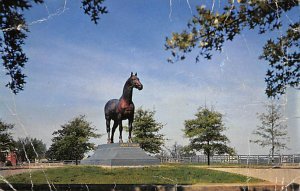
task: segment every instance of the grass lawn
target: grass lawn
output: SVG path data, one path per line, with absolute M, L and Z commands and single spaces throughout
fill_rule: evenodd
M 30 184 L 30 176 L 34 184 L 38 184 L 47 183 L 47 179 L 54 184 L 131 184 L 184 184 L 219 183 L 243 183 L 247 182 L 247 177 L 239 175 L 223 172 L 211 170 L 204 168 L 199 168 L 188 165 L 162 165 L 164 166 L 132 168 L 106 168 L 95 166 L 69 166 L 58 168 L 49 168 L 42 171 L 37 171 L 30 173 L 25 173 L 8 177 L 7 180 L 12 183 L 26 183 Z M 251 179 L 250 183 L 264 182 L 261 180 L 255 179 Z

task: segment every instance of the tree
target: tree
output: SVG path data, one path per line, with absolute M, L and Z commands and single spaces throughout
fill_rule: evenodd
M 273 101 L 271 102 L 265 106 L 266 108 L 266 112 L 264 113 L 258 114 L 258 118 L 262 124 L 258 126 L 258 127 L 253 133 L 253 134 L 258 136 L 258 139 L 252 140 L 250 141 L 257 144 L 262 147 L 270 147 L 270 154 L 273 162 L 274 156 L 274 154 L 279 152 L 282 148 L 283 149 L 287 148 L 286 143 L 287 140 L 289 139 L 287 135 L 287 125 L 284 124 L 283 116 L 281 112 L 280 113 L 281 108 L 280 105 L 276 105 Z
M 159 133 L 159 129 L 160 131 L 163 127 L 163 124 L 159 123 L 154 119 L 155 111 L 147 110 L 143 110 L 142 108 L 138 108 L 135 112 L 135 116 L 133 124 L 133 139 L 132 137 L 133 142 L 139 143 L 142 149 L 143 149 L 147 152 L 154 154 L 158 153 L 161 151 L 161 147 L 164 143 L 164 135 Z
M 9 131 L 14 128 L 14 126 L 13 124 L 9 124 L 4 122 L 0 119 L 0 151 L 9 150 L 13 149 L 15 144 L 11 133 Z
M 173 32 L 171 38 L 167 37 L 165 46 L 167 50 L 171 50 L 173 56 L 167 60 L 172 63 L 179 60 L 185 60 L 186 54 L 197 48 L 200 49 L 195 61 L 198 63 L 201 55 L 206 59 L 211 59 L 213 52 L 217 51 L 221 52 L 225 41 L 231 41 L 245 29 L 251 30 L 256 29 L 262 34 L 268 31 L 280 30 L 282 27 L 281 15 L 286 15 L 292 8 L 298 6 L 299 2 L 294 0 L 286 1 L 267 0 L 263 1 L 257 0 L 238 0 L 236 4 L 233 0 L 229 0 L 227 5 L 223 9 L 223 13 L 219 14 L 214 12 L 205 6 L 197 7 L 197 13 L 188 24 L 188 28 L 181 33 Z M 300 45 L 299 41 L 300 37 L 300 20 L 290 23 L 286 32 L 279 32 L 282 34 L 275 40 L 270 38 L 263 48 L 263 51 L 259 59 L 265 59 L 269 64 L 269 68 L 266 74 L 265 80 L 267 84 L 266 93 L 269 97 L 275 97 L 285 93 L 286 87 L 290 86 L 295 88 L 299 88 L 300 80 L 300 54 L 299 50 Z
M 24 17 L 24 11 L 30 10 L 34 4 L 43 4 L 45 0 L 35 0 L 31 1 L 27 0 L 1 0 L 0 11 L 0 30 L 3 32 L 0 35 L 0 51 L 1 55 L 2 63 L 7 73 L 11 80 L 5 85 L 8 87 L 16 94 L 20 91 L 24 89 L 26 75 L 22 71 L 28 59 L 26 55 L 23 50 L 23 46 L 29 30 L 26 20 Z M 84 13 L 90 16 L 92 21 L 96 24 L 100 18 L 99 15 L 107 13 L 106 7 L 102 5 L 105 0 L 81 0 Z
M 13 124 L 9 124 L 4 122 L 0 119 L 0 156 L 1 154 L 0 158 L 3 163 L 5 161 L 5 157 L 2 155 L 4 151 L 9 151 L 13 149 L 15 145 L 13 138 L 10 132 L 9 131 L 14 128 L 14 126 Z
M 19 138 L 17 142 L 16 140 L 16 147 L 18 154 L 18 158 L 22 161 L 29 161 L 37 159 L 41 159 L 45 157 L 46 150 L 46 144 L 41 140 L 39 140 L 35 138 L 25 137 L 27 138 Z
M 226 129 L 222 121 L 222 114 L 216 111 L 205 108 L 199 108 L 197 113 L 195 114 L 196 118 L 195 119 L 187 120 L 185 122 L 184 135 L 190 139 L 189 147 L 196 151 L 203 151 L 207 157 L 208 165 L 210 165 L 210 157 L 216 154 L 234 154 L 234 149 L 228 146 L 229 140 L 222 132 Z
M 192 149 L 191 149 L 189 145 L 187 146 L 183 146 L 179 144 L 178 145 L 176 141 L 169 150 L 171 157 L 178 159 L 178 158 L 187 157 L 191 157 L 196 156 L 196 152 Z
M 96 138 L 101 136 L 95 133 L 95 128 L 92 127 L 90 122 L 86 121 L 85 116 L 81 115 L 66 123 L 68 124 L 61 125 L 62 129 L 53 132 L 54 137 L 52 140 L 52 144 L 47 152 L 47 156 L 52 159 L 61 160 L 75 160 L 77 165 L 79 160 L 83 158 L 85 153 L 89 151 L 94 149 L 94 144 L 89 142 L 89 138 Z

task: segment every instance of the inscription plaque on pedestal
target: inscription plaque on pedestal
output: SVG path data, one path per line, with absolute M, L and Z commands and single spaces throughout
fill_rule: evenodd
M 139 149 L 140 145 L 137 143 L 120 143 L 120 145 L 119 143 L 120 147 L 138 147 Z

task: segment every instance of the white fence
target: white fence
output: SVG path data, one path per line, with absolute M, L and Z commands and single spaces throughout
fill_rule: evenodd
M 215 155 L 210 157 L 210 162 L 211 164 L 215 163 L 224 164 L 255 164 L 259 165 L 278 164 L 291 164 L 300 165 L 300 154 L 295 154 L 293 155 L 274 155 L 273 159 L 273 161 L 271 156 L 269 155 L 236 155 L 232 156 L 226 155 Z M 205 155 L 195 155 L 197 156 L 189 157 L 183 157 L 179 158 L 165 157 L 160 158 L 163 163 L 171 162 L 186 163 L 207 163 L 207 156 Z

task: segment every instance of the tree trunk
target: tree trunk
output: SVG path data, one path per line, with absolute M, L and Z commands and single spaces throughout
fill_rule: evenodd
M 271 144 L 272 142 L 271 151 L 271 156 L 272 164 L 274 164 L 274 159 L 275 143 L 275 139 L 274 132 L 275 134 L 274 129 L 275 125 L 274 114 L 274 109 L 272 106 L 271 111 Z
M 207 155 L 208 167 L 210 164 L 210 152 L 208 152 Z
M 78 161 L 77 157 L 75 161 L 76 165 L 78 165 Z
M 207 149 L 207 155 L 208 167 L 210 164 L 210 152 L 209 145 L 209 141 L 207 141 L 208 148 Z
M 274 164 L 274 154 L 275 148 L 274 144 L 272 145 L 271 154 L 272 164 Z

